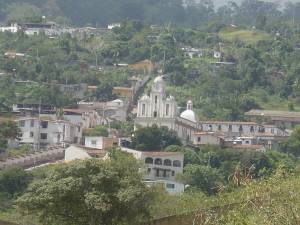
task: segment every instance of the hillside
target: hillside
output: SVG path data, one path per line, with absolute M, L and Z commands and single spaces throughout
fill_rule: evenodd
M 150 24 L 164 24 L 169 23 L 179 25 L 197 26 L 218 18 L 227 23 L 233 21 L 238 24 L 249 24 L 254 25 L 257 16 L 268 16 L 273 17 L 282 14 L 282 16 L 290 17 L 292 9 L 296 7 L 295 14 L 295 19 L 300 20 L 298 6 L 289 6 L 288 10 L 278 11 L 284 9 L 279 7 L 275 4 L 267 3 L 260 1 L 246 1 L 239 7 L 231 7 L 228 1 L 215 1 L 215 8 L 212 1 L 207 2 L 194 0 L 189 1 L 177 0 L 159 0 L 155 1 L 143 0 L 116 0 L 112 1 L 106 0 L 89 0 L 87 3 L 80 0 L 31 0 L 26 1 L 18 0 L 0 0 L 0 21 L 7 22 L 17 17 L 18 18 L 23 15 L 29 16 L 30 14 L 38 16 L 35 21 L 45 15 L 47 19 L 62 23 L 73 24 L 83 26 L 105 26 L 110 23 L 119 22 L 128 19 L 140 20 Z M 217 7 L 224 3 L 227 3 L 227 7 L 218 12 Z M 30 9 L 29 14 L 24 11 Z M 19 6 L 17 10 L 15 6 Z M 30 7 L 32 4 L 34 8 Z M 240 12 L 233 12 L 237 10 Z M 229 13 L 231 10 L 231 16 Z

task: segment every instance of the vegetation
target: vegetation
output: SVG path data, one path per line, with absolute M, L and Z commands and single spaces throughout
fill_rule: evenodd
M 147 127 L 138 129 L 133 135 L 132 140 L 132 148 L 135 149 L 143 151 L 159 151 L 164 148 L 171 145 L 181 145 L 181 142 L 177 135 L 175 131 L 172 131 L 165 127 L 160 128 L 155 125 L 151 126 L 153 127 Z
M 38 215 L 43 224 L 96 224 L 110 225 L 117 224 L 138 224 L 150 217 L 148 208 L 151 200 L 151 193 L 142 182 L 138 164 L 133 157 L 114 152 L 111 160 L 105 161 L 95 159 L 83 161 L 75 162 L 69 165 L 62 165 L 49 174 L 45 179 L 32 183 L 26 193 L 17 201 L 18 207 L 26 213 Z
M 83 132 L 83 136 L 100 136 L 107 137 L 109 136 L 108 129 L 106 127 L 102 126 L 96 126 L 95 128 L 85 129 Z
M 121 27 L 99 34 L 88 34 L 80 36 L 63 35 L 49 38 L 44 34 L 28 37 L 22 31 L 15 34 L 5 32 L 0 34 L 0 112 L 9 114 L 12 103 L 33 103 L 44 102 L 59 108 L 74 107 L 78 100 L 97 101 L 108 101 L 116 98 L 112 87 L 131 85 L 128 78 L 147 73 L 143 69 L 138 71 L 131 66 L 118 68 L 119 63 L 132 64 L 148 59 L 156 66 L 152 76 L 162 70 L 167 82 L 167 94 L 175 97 L 181 108 L 185 108 L 187 98 L 193 100 L 199 119 L 230 120 L 246 120 L 244 113 L 255 108 L 300 111 L 299 87 L 300 31 L 300 3 L 290 3 L 281 9 L 274 3 L 255 0 L 245 0 L 239 5 L 234 3 L 215 9 L 211 1 L 187 1 L 185 6 L 181 0 L 159 0 L 155 1 L 141 0 L 90 0 L 87 5 L 78 0 L 7 1 L 0 0 L 0 20 L 8 22 L 44 22 L 52 19 L 62 24 L 69 24 L 93 26 L 104 26 L 112 22 L 121 22 Z M 300 127 L 296 128 L 290 138 L 280 146 L 280 151 L 272 150 L 265 152 L 240 151 L 209 146 L 194 149 L 183 147 L 174 132 L 154 126 L 134 132 L 132 122 L 112 123 L 112 128 L 120 130 L 127 136 L 133 134 L 133 148 L 145 151 L 178 151 L 185 154 L 184 174 L 176 178 L 187 185 L 187 192 L 181 196 L 169 196 L 159 190 L 155 190 L 155 194 L 141 182 L 141 176 L 138 172 L 141 165 L 128 156 L 113 152 L 109 161 L 88 160 L 36 170 L 30 173 L 18 168 L 0 172 L 0 218 L 30 224 L 81 224 L 138 224 L 146 218 L 155 218 L 185 213 L 193 215 L 199 210 L 195 217 L 206 225 L 223 224 L 299 224 L 299 171 Z M 17 138 L 19 132 L 15 123 L 0 119 L 0 151 L 6 150 L 8 138 Z M 72 94 L 64 93 L 60 87 L 78 84 L 97 86 L 97 90 L 87 91 L 82 99 L 75 98 Z M 101 126 L 85 131 L 84 135 L 108 136 L 107 128 Z M 198 48 L 202 56 L 191 58 L 187 56 L 184 48 Z M 28 149 L 24 148 L 20 150 L 8 150 L 10 156 L 26 153 Z M 5 52 L 21 52 L 26 56 L 4 57 Z M 220 58 L 214 56 L 214 51 L 222 53 Z
M 18 127 L 16 123 L 7 119 L 7 120 L 5 119 L 4 121 L 0 121 L 0 153 L 4 151 L 7 147 L 8 138 L 9 139 L 15 139 L 19 136 L 19 132 L 20 132 Z

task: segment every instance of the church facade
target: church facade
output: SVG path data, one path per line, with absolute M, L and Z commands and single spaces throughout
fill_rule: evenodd
M 196 115 L 193 110 L 193 103 L 189 100 L 187 104 L 187 108 L 184 112 L 179 115 L 178 107 L 174 97 L 172 96 L 167 96 L 165 92 L 165 83 L 162 76 L 160 76 L 155 78 L 154 82 L 151 89 L 150 95 L 146 95 L 142 96 L 138 102 L 137 113 L 137 117 L 135 120 L 135 129 L 138 129 L 140 127 L 148 127 L 154 125 L 161 127 L 165 126 L 172 130 L 176 131 L 180 139 L 185 143 L 192 142 L 195 133 L 199 132 L 201 130 L 199 124 L 198 124 Z

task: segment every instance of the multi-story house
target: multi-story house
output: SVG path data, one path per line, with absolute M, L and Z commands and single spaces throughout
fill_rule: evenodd
M 143 179 L 147 184 L 152 185 L 162 185 L 166 190 L 170 194 L 179 194 L 184 192 L 184 184 L 180 183 L 176 181 L 176 176 L 183 173 L 184 155 L 178 152 L 146 152 L 134 150 L 122 147 L 121 150 L 131 154 L 137 159 L 144 163 L 143 171 L 144 175 Z
M 74 143 L 79 143 L 81 139 L 82 135 L 82 129 L 80 126 L 64 120 L 55 120 L 51 118 L 45 118 L 25 117 L 16 119 L 16 123 L 17 122 L 21 131 L 19 143 L 22 144 L 29 144 L 37 147 L 41 146 L 42 147 L 48 145 L 63 145 L 63 146 Z

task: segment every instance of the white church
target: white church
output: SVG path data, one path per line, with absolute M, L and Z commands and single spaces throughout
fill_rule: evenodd
M 192 101 L 187 101 L 187 109 L 179 115 L 179 112 L 177 104 L 173 96 L 167 96 L 165 92 L 165 83 L 162 76 L 156 77 L 152 86 L 150 96 L 146 95 L 142 96 L 138 102 L 137 117 L 135 120 L 135 128 L 151 126 L 155 124 L 160 127 L 164 126 L 172 130 L 176 131 L 178 135 L 184 143 L 192 142 L 195 133 L 199 132 L 201 130 L 201 126 L 198 123 L 197 117 L 193 109 L 193 105 Z
M 173 96 L 167 96 L 165 92 L 165 83 L 162 75 L 155 78 L 151 89 L 150 96 L 146 95 L 142 96 L 138 102 L 137 117 L 135 120 L 135 130 L 139 129 L 139 127 L 149 127 L 155 124 L 160 127 L 164 126 L 175 131 L 184 144 L 193 143 L 201 143 L 201 136 L 198 135 L 204 132 L 209 133 L 220 133 L 224 134 L 228 137 L 234 139 L 237 137 L 257 137 L 263 135 L 261 134 L 268 135 L 272 138 L 283 137 L 287 135 L 275 126 L 263 125 L 254 122 L 224 121 L 198 121 L 196 114 L 193 110 L 193 105 L 192 101 L 188 101 L 186 110 L 180 114 L 175 100 Z

